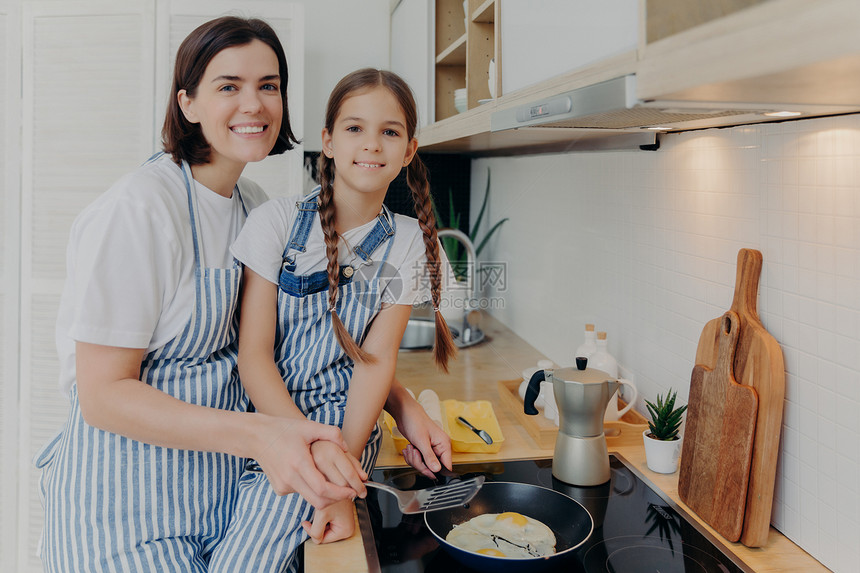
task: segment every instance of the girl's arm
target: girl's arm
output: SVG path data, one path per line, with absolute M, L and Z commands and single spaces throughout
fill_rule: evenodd
M 273 352 L 276 332 L 278 287 L 246 266 L 244 270 L 240 320 L 238 365 L 241 382 L 257 411 L 269 415 L 307 422 L 305 415 L 295 404 L 274 361 Z M 358 457 L 353 458 L 344 454 L 341 448 L 328 444 L 318 443 L 310 452 L 313 456 L 313 463 L 326 477 L 339 485 L 347 485 L 359 492 L 364 490 L 362 479 L 367 477 L 361 469 Z
M 383 308 L 374 319 L 361 347 L 375 358 L 374 363 L 355 363 L 347 398 L 344 422 L 342 430 L 351 454 L 360 460 L 367 441 L 391 390 L 399 347 L 411 310 L 410 305 L 394 305 Z M 341 502 L 315 513 L 313 523 L 306 521 L 301 525 L 316 544 L 340 540 L 352 535 L 354 526 L 352 505 Z
M 435 479 L 434 472 L 440 471 L 443 466 L 449 470 L 452 468 L 452 447 L 450 438 L 441 427 L 431 419 L 423 408 L 395 378 L 384 408 L 395 418 L 397 427 L 410 443 L 406 447 L 403 451 L 404 460 L 428 478 Z
M 240 318 L 238 367 L 241 381 L 257 411 L 278 416 L 305 419 L 304 415 L 294 402 L 274 361 L 274 350 L 277 314 L 278 286 L 262 277 L 247 266 L 244 268 Z
M 362 347 L 375 358 L 375 363 L 356 363 L 348 392 L 343 431 L 350 452 L 359 460 L 367 441 L 388 397 L 393 382 L 399 345 L 406 327 L 412 309 L 410 305 L 393 304 L 382 309 L 373 320 Z

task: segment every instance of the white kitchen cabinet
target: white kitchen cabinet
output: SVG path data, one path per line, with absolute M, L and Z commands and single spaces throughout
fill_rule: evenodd
M 723 0 L 711 3 L 698 3 L 681 0 L 641 0 L 641 19 L 634 35 L 637 41 L 614 55 L 606 50 L 598 60 L 587 52 L 561 55 L 557 43 L 572 42 L 573 32 L 553 33 L 548 16 L 532 16 L 528 11 L 549 6 L 553 2 L 527 3 L 523 0 L 498 0 L 501 4 L 502 77 L 503 93 L 496 100 L 453 118 L 426 126 L 418 139 L 424 152 L 487 154 L 536 153 L 569 150 L 583 134 L 583 130 L 547 128 L 492 131 L 490 116 L 617 78 L 635 75 L 635 91 L 630 99 L 633 105 L 660 107 L 670 111 L 700 109 L 707 113 L 726 109 L 737 122 L 704 120 L 686 128 L 701 128 L 783 120 L 778 116 L 766 116 L 759 112 L 795 112 L 797 119 L 860 112 L 860 22 L 860 4 L 855 0 Z M 591 2 L 561 2 L 564 14 Z M 621 5 L 608 1 L 596 3 L 606 8 Z M 551 68 L 559 72 L 547 78 Z M 528 30 L 543 29 L 538 35 Z
M 647 0 L 648 7 L 653 4 L 664 9 L 649 12 L 647 39 L 643 47 L 637 71 L 638 95 L 641 99 L 656 99 L 680 101 L 743 102 L 769 104 L 811 104 L 838 106 L 856 106 L 860 98 L 860 36 L 856 33 L 860 25 L 860 3 L 855 0 L 820 0 L 813 2 L 802 0 L 735 0 L 738 9 L 723 14 L 719 12 L 708 14 L 703 18 L 683 0 Z M 665 9 L 672 9 L 671 18 L 660 18 Z M 670 21 L 685 24 L 679 28 L 665 25 Z
M 18 535 L 17 519 L 18 511 L 17 459 L 18 445 L 18 303 L 19 285 L 17 269 L 18 263 L 20 181 L 20 139 L 18 135 L 20 123 L 20 98 L 18 94 L 20 83 L 20 35 L 17 23 L 20 18 L 17 3 L 0 1 L 0 458 L 6 462 L 0 465 L 0 522 L 0 563 L 0 570 L 6 570 L 4 563 L 9 555 L 14 566 Z
M 637 48 L 640 21 L 639 14 L 639 0 L 543 0 L 539 2 L 524 0 L 504 0 L 501 5 L 502 92 L 507 94 L 553 77 Z
M 65 253 L 70 225 L 78 213 L 123 174 L 135 168 L 158 149 L 175 50 L 186 34 L 203 21 L 227 12 L 263 17 L 273 25 L 286 48 L 290 69 L 289 99 L 294 132 L 302 133 L 304 68 L 303 6 L 271 0 L 236 2 L 191 0 L 0 0 L 0 217 L 0 422 L 0 484 L 0 572 L 34 572 L 43 570 L 35 552 L 44 519 L 37 486 L 38 473 L 31 463 L 34 452 L 59 430 L 68 413 L 68 402 L 58 391 L 58 366 L 54 336 L 57 310 L 65 276 Z M 246 172 L 274 196 L 302 186 L 302 149 L 297 149 L 249 168 Z
M 390 69 L 402 77 L 411 87 L 416 99 L 420 125 L 426 125 L 435 121 L 433 106 L 434 79 L 433 68 L 433 37 L 431 33 L 435 19 L 434 2 L 430 0 L 401 0 L 391 14 L 390 61 Z

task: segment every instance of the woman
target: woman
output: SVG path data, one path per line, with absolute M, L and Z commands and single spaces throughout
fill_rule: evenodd
M 205 23 L 188 36 L 177 52 L 171 99 L 163 131 L 164 153 L 122 179 L 83 212 L 73 224 L 67 257 L 68 275 L 59 313 L 57 335 L 61 364 L 61 383 L 71 399 L 70 418 L 60 434 L 37 455 L 47 520 L 40 551 L 47 571 L 149 571 L 153 570 L 206 571 L 209 557 L 229 522 L 244 458 L 255 458 L 278 494 L 297 492 L 318 508 L 363 494 L 365 476 L 335 427 L 246 411 L 248 402 L 236 375 L 237 301 L 242 269 L 227 254 L 249 211 L 266 198 L 261 189 L 240 176 L 246 164 L 292 148 L 294 141 L 287 110 L 287 66 L 283 50 L 273 30 L 262 21 L 227 17 Z M 431 461 L 434 448 L 445 456 L 444 438 L 420 417 L 421 411 L 399 386 L 389 396 L 388 404 Z M 316 463 L 309 446 L 320 439 L 336 443 L 344 454 Z M 413 449 L 407 458 L 426 471 Z

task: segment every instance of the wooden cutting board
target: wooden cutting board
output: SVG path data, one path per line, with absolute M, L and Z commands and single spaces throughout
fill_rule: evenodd
M 685 432 L 681 456 L 678 488 L 681 499 L 706 522 L 729 541 L 736 541 L 741 537 L 755 430 L 758 400 L 754 389 L 737 383 L 732 374 L 732 369 L 740 327 L 738 315 L 731 310 L 724 314 L 718 334 L 719 348 L 716 365 L 713 369 L 699 364 L 695 365 L 692 374 Z
M 740 330 L 733 368 L 736 381 L 756 389 L 759 402 L 743 530 L 741 542 L 748 547 L 761 547 L 767 543 L 770 524 L 785 393 L 785 370 L 782 350 L 775 338 L 766 330 L 759 318 L 757 310 L 757 296 L 763 256 L 758 250 L 742 249 L 738 252 L 735 290 L 731 309 L 740 318 Z M 713 369 L 717 362 L 721 316 L 706 323 L 699 340 L 695 362 Z

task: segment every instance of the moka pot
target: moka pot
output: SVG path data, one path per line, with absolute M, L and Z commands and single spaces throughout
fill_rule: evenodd
M 608 451 L 603 428 L 605 410 L 610 399 L 618 388 L 619 383 L 605 372 L 587 367 L 587 359 L 577 357 L 577 367 L 538 371 L 530 378 L 524 401 L 524 412 L 529 415 L 539 414 L 534 403 L 540 392 L 540 383 L 544 381 L 552 382 L 554 394 L 559 414 L 559 429 L 554 452 L 552 472 L 555 477 L 565 483 L 582 486 L 598 485 L 607 482 L 610 478 Z

